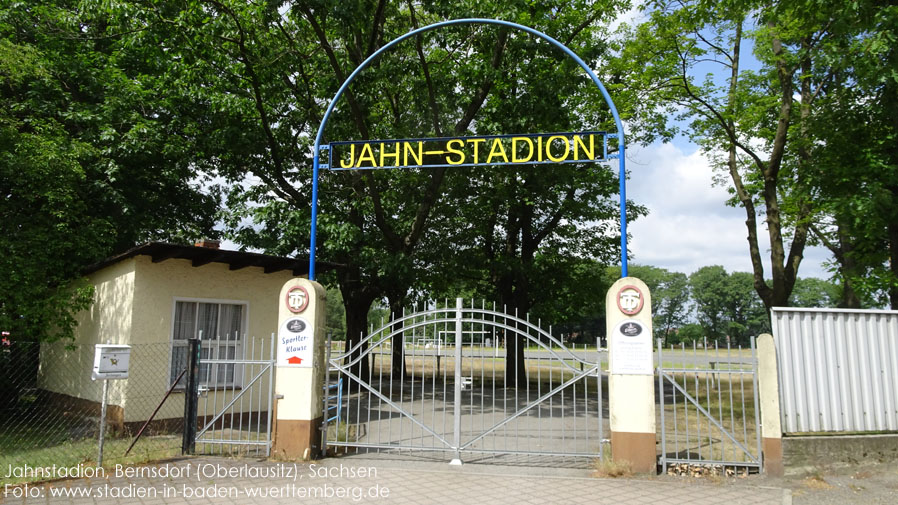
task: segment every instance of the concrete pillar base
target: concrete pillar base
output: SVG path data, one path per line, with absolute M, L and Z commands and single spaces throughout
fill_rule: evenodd
M 774 477 L 782 477 L 784 474 L 783 449 L 782 438 L 762 438 L 763 470 L 767 475 Z
M 278 459 L 291 460 L 302 460 L 306 461 L 321 457 L 320 451 L 321 435 L 320 429 L 322 422 L 322 417 L 312 420 L 290 420 L 278 419 L 273 443 L 272 456 Z
M 612 432 L 611 437 L 612 460 L 616 462 L 628 462 L 635 473 L 649 473 L 654 474 L 657 470 L 656 441 L 654 433 Z

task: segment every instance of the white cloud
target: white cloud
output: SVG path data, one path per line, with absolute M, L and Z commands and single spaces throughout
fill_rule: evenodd
M 729 271 L 751 271 L 744 211 L 741 207 L 734 208 L 726 205 L 729 196 L 726 188 L 712 185 L 713 173 L 707 158 L 697 149 L 687 152 L 677 145 L 668 143 L 628 149 L 627 168 L 630 174 L 627 190 L 628 199 L 647 207 L 651 214 L 629 223 L 631 262 L 662 267 L 670 270 L 690 273 L 705 265 L 722 265 Z M 799 273 L 801 277 L 829 277 L 820 264 L 830 256 L 821 248 L 807 248 Z M 770 272 L 768 255 L 769 241 L 764 223 L 758 231 L 766 275 Z

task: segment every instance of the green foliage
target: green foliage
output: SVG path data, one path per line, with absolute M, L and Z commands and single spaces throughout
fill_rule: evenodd
M 814 308 L 833 308 L 838 307 L 841 296 L 841 291 L 840 287 L 829 281 L 813 278 L 802 278 L 797 281 L 790 300 L 790 305 L 795 307 Z
M 808 173 L 809 191 L 813 192 L 819 216 L 811 227 L 814 240 L 828 248 L 833 254 L 832 266 L 843 288 L 838 304 L 845 307 L 876 307 L 888 305 L 898 309 L 898 187 L 898 83 L 898 51 L 894 48 L 898 35 L 898 7 L 881 5 L 876 2 L 855 2 L 851 7 L 851 24 L 836 24 L 829 34 L 827 45 L 832 61 L 826 70 L 829 80 L 820 86 L 815 109 L 806 117 L 812 136 L 807 148 L 817 161 Z
M 688 323 L 679 328 L 675 331 L 669 334 L 665 342 L 666 345 L 677 344 L 689 344 L 693 342 L 697 342 L 701 343 L 706 335 L 702 325 L 695 323 Z
M 198 164 L 229 181 L 228 212 L 225 218 L 229 236 L 242 245 L 285 255 L 306 254 L 310 216 L 311 146 L 325 106 L 351 71 L 382 45 L 416 27 L 451 18 L 482 17 L 519 21 L 570 43 L 596 69 L 607 50 L 605 23 L 628 5 L 623 0 L 577 1 L 568 4 L 439 2 L 397 3 L 358 0 L 320 5 L 298 2 L 279 8 L 275 4 L 225 1 L 208 4 L 147 4 L 140 15 L 155 21 L 164 35 L 169 64 L 163 81 L 183 126 L 197 132 L 197 150 L 206 155 Z M 554 293 L 532 294 L 535 286 L 554 288 L 570 277 L 562 266 L 589 260 L 610 261 L 616 254 L 613 232 L 617 185 L 614 171 L 600 166 L 544 166 L 537 168 L 321 171 L 317 258 L 338 266 L 328 271 L 322 264 L 320 279 L 341 288 L 350 338 L 365 329 L 368 310 L 376 299 L 413 301 L 421 297 L 475 293 L 524 310 L 535 308 L 536 298 L 551 298 Z M 396 46 L 361 73 L 338 102 L 324 134 L 324 141 L 610 128 L 610 114 L 595 86 L 560 52 L 528 35 L 492 26 L 461 26 L 430 32 Z
M 332 287 L 327 287 L 326 318 L 326 331 L 332 340 L 345 340 L 346 336 L 345 323 L 345 311 L 343 305 L 343 300 L 338 288 Z
M 191 141 L 176 126 L 165 89 L 156 87 L 156 79 L 164 72 L 165 48 L 146 39 L 146 20 L 134 15 L 125 2 L 112 2 L 101 7 L 89 2 L 52 1 L 39 3 L 7 2 L 0 9 L 0 160 L 0 230 L 5 240 L 0 260 L 0 327 L 15 339 L 45 340 L 72 336 L 75 312 L 89 306 L 93 291 L 81 282 L 71 283 L 86 265 L 141 240 L 211 237 L 218 200 L 200 192 Z
M 728 274 L 722 266 L 705 266 L 688 276 L 699 322 L 709 339 L 719 340 L 729 337 L 735 344 L 745 344 L 751 336 L 770 331 L 767 313 L 763 304 L 753 289 L 753 275 L 743 272 L 735 272 Z
M 824 243 L 832 252 L 844 287 L 842 304 L 857 307 L 861 298 L 888 291 L 898 305 L 898 222 L 895 211 L 896 138 L 898 111 L 895 44 L 896 8 L 872 1 L 850 2 L 720 2 L 651 0 L 643 3 L 644 21 L 625 30 L 620 56 L 614 63 L 633 93 L 644 97 L 639 113 L 631 123 L 642 138 L 669 138 L 681 129 L 716 161 L 719 183 L 727 184 L 733 197 L 730 203 L 744 208 L 754 286 L 766 307 L 786 305 L 797 280 L 804 249 L 809 242 Z M 767 231 L 770 257 L 763 260 L 759 234 Z M 752 49 L 755 61 L 745 59 L 746 50 Z M 669 114 L 665 121 L 659 120 L 659 110 Z

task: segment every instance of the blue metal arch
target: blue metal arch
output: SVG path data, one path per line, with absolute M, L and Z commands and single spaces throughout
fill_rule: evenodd
M 445 21 L 429 25 L 409 32 L 391 41 L 372 54 L 350 74 L 335 94 L 322 118 L 314 143 L 312 195 L 309 271 L 309 280 L 315 280 L 315 259 L 318 201 L 318 183 L 321 143 L 325 127 L 337 101 L 356 77 L 374 60 L 386 51 L 404 40 L 422 33 L 447 26 L 469 24 L 489 24 L 509 27 L 529 33 L 545 40 L 560 49 L 582 67 L 599 89 L 611 111 L 616 124 L 618 139 L 621 246 L 621 277 L 628 276 L 627 258 L 625 159 L 625 147 L 623 126 L 615 105 L 603 84 L 583 60 L 565 45 L 546 34 L 526 26 L 506 21 L 490 19 L 471 18 Z

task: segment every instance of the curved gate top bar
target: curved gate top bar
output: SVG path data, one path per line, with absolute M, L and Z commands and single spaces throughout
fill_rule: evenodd
M 603 84 L 585 62 L 568 47 L 548 35 L 529 27 L 506 21 L 492 19 L 470 18 L 452 20 L 436 23 L 414 30 L 396 38 L 373 53 L 352 72 L 335 94 L 322 118 L 314 143 L 312 193 L 309 270 L 308 279 L 315 280 L 315 260 L 318 196 L 318 182 L 321 142 L 324 130 L 337 101 L 352 82 L 373 60 L 392 47 L 409 38 L 424 32 L 448 26 L 468 24 L 489 24 L 509 27 L 529 33 L 545 40 L 560 49 L 581 66 L 601 92 L 612 114 L 617 128 L 619 169 L 619 196 L 621 243 L 621 277 L 628 276 L 627 254 L 625 159 L 625 143 L 623 126 L 615 105 Z

